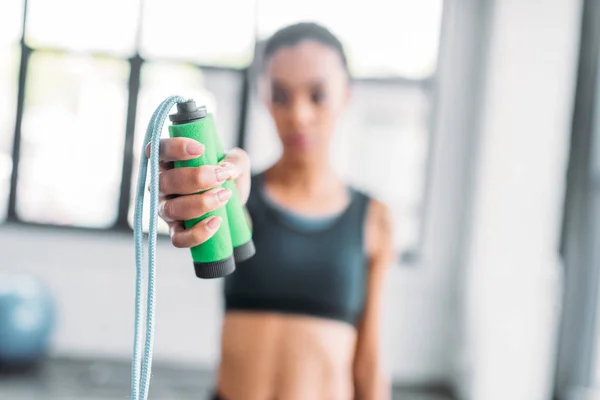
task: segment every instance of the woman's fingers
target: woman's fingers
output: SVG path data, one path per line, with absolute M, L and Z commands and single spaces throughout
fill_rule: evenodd
M 177 168 L 162 171 L 159 178 L 160 193 L 164 196 L 173 195 L 185 195 L 197 193 L 201 191 L 213 188 L 223 183 L 230 178 L 233 171 L 233 165 L 227 165 L 223 166 L 206 165 L 197 168 L 193 167 Z
M 213 236 L 217 232 L 223 220 L 217 216 L 211 216 L 199 222 L 190 229 L 186 229 L 181 221 L 169 223 L 170 229 L 170 234 L 173 245 L 178 248 L 190 248 L 196 246 L 205 242 Z
M 250 189 L 250 161 L 248 155 L 244 150 L 236 148 L 226 153 L 226 157 L 217 165 L 206 165 L 195 167 L 174 168 L 174 162 L 194 159 L 202 155 L 205 150 L 205 146 L 192 139 L 186 138 L 169 138 L 160 140 L 159 149 L 160 170 L 159 183 L 160 198 L 159 213 L 160 217 L 168 223 L 172 240 L 174 246 L 182 248 L 188 248 L 196 246 L 211 238 L 218 229 L 222 222 L 221 218 L 214 216 L 205 218 L 189 229 L 185 228 L 183 221 L 199 218 L 216 209 L 225 205 L 232 195 L 231 191 L 220 186 L 227 180 L 235 181 L 238 194 L 242 204 L 246 203 Z M 146 155 L 150 155 L 151 147 L 146 146 Z
M 236 180 L 246 173 L 250 173 L 251 166 L 250 163 L 250 159 L 247 153 L 243 149 L 237 148 L 233 148 L 227 152 L 224 158 L 220 164 L 223 165 L 232 165 L 232 174 L 231 179 Z
M 177 197 L 169 199 L 162 199 L 159 205 L 159 216 L 167 222 L 187 220 L 198 218 L 209 212 L 214 210 L 226 204 L 231 197 L 232 193 L 230 190 L 219 187 L 205 192 L 204 193 Z
M 232 165 L 232 179 L 235 181 L 239 198 L 242 205 L 245 205 L 249 197 L 251 182 L 251 163 L 247 152 L 239 148 L 234 148 L 226 153 L 225 157 L 220 164 L 225 165 Z
M 205 146 L 197 141 L 189 138 L 169 138 L 167 139 L 161 139 L 159 146 L 159 157 L 160 161 L 167 162 L 180 161 L 193 159 L 198 157 L 204 153 Z M 150 142 L 146 147 L 146 155 L 150 157 Z

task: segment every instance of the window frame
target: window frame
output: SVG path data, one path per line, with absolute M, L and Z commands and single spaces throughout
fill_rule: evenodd
M 133 232 L 128 222 L 132 183 L 134 141 L 140 85 L 141 71 L 144 64 L 159 61 L 175 61 L 167 58 L 154 58 L 146 59 L 139 54 L 142 17 L 141 6 L 139 12 L 135 54 L 127 58 L 113 53 L 92 51 L 83 53 L 98 56 L 103 56 L 127 61 L 129 65 L 129 73 L 127 91 L 127 108 L 122 163 L 121 180 L 119 192 L 118 214 L 114 224 L 108 228 L 102 228 L 75 226 L 66 226 L 20 220 L 16 211 L 18 199 L 17 194 L 21 141 L 21 132 L 24 109 L 26 85 L 31 55 L 38 51 L 58 51 L 65 54 L 82 53 L 64 49 L 28 46 L 26 39 L 28 0 L 23 1 L 22 30 L 19 42 L 20 52 L 18 71 L 17 101 L 12 150 L 13 169 L 11 173 L 7 213 L 5 223 L 10 223 L 53 230 L 57 229 L 69 231 L 102 232 L 110 234 L 117 232 L 125 234 Z M 354 77 L 353 82 L 370 85 L 385 85 L 391 83 L 398 86 L 419 87 L 425 92 L 431 107 L 427 120 L 429 141 L 425 163 L 424 182 L 420 212 L 418 241 L 415 246 L 398 254 L 399 264 L 404 265 L 418 264 L 423 241 L 430 189 L 432 157 L 432 147 L 435 139 L 434 130 L 435 110 L 437 106 L 436 86 L 440 60 L 438 56 L 435 68 L 430 76 L 422 79 L 416 79 L 401 77 Z M 257 67 L 256 62 L 259 58 L 255 56 L 254 61 L 245 67 L 241 68 L 199 64 L 185 60 L 174 60 L 185 62 L 203 70 L 214 70 L 236 72 L 242 75 L 240 94 L 239 115 L 236 136 L 236 145 L 242 148 L 246 147 L 250 113 L 249 109 L 252 99 Z M 256 38 L 255 54 L 259 54 L 263 42 Z M 446 4 L 443 4 L 442 14 L 446 13 Z M 255 26 L 257 22 L 254 14 Z
M 600 4 L 592 0 L 584 0 L 581 17 L 580 42 L 578 52 L 577 86 L 574 94 L 575 102 L 570 128 L 571 132 L 567 174 L 565 178 L 566 191 L 562 209 L 563 213 L 562 228 L 558 250 L 564 269 L 564 283 L 561 300 L 563 304 L 557 340 L 557 349 L 555 358 L 554 393 L 557 398 L 594 387 L 600 378 L 600 342 L 597 338 L 600 331 L 600 320 L 598 316 L 600 297 L 598 290 L 600 279 L 599 250 L 595 241 L 600 233 L 600 184 L 598 171 L 593 168 L 598 165 L 600 142 L 600 30 L 596 21 L 600 13 Z

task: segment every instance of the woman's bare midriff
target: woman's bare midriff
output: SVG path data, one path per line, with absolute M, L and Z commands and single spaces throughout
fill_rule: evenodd
M 227 312 L 224 319 L 222 334 L 221 359 L 218 376 L 218 392 L 226 400 L 351 400 L 353 396 L 352 364 L 356 340 L 356 333 L 353 327 L 346 323 L 318 318 L 265 313 Z

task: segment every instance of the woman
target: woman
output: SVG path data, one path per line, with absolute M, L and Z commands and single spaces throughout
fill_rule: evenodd
M 346 185 L 334 172 L 329 162 L 329 145 L 338 119 L 350 97 L 350 78 L 343 46 L 328 30 L 316 24 L 302 23 L 281 29 L 266 43 L 263 72 L 267 104 L 283 147 L 281 158 L 263 173 L 251 176 L 249 158 L 241 148 L 232 150 L 220 166 L 171 170 L 169 162 L 197 157 L 203 150 L 203 146 L 182 138 L 164 140 L 161 144 L 161 217 L 169 223 L 173 245 L 182 248 L 194 246 L 210 238 L 222 221 L 215 217 L 206 219 L 187 231 L 180 221 L 197 217 L 226 203 L 231 194 L 219 187 L 200 194 L 193 193 L 215 187 L 228 179 L 235 180 L 242 201 L 246 206 L 253 230 L 256 256 L 238 266 L 237 270 L 225 279 L 224 289 L 226 312 L 223 320 L 221 357 L 215 398 L 226 400 L 335 400 L 356 399 L 383 400 L 389 398 L 389 386 L 383 379 L 379 357 L 380 296 L 384 272 L 392 260 L 390 219 L 385 205 Z

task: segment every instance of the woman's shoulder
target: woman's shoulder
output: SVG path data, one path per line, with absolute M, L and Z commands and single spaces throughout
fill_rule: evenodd
M 368 201 L 367 211 L 365 217 L 367 247 L 370 254 L 385 258 L 389 257 L 393 253 L 392 245 L 393 219 L 388 204 L 376 196 L 370 195 Z
M 376 220 L 389 217 L 389 208 L 385 201 L 381 199 L 381 197 L 369 190 L 365 188 L 354 186 L 350 186 L 357 195 L 362 198 L 365 203 L 368 219 L 376 219 Z
M 356 196 L 368 202 L 373 198 L 372 194 L 366 189 L 358 185 L 351 183 L 345 182 L 346 187 Z
M 346 181 L 346 185 L 350 190 L 351 192 L 364 199 L 366 203 L 370 208 L 383 209 L 387 208 L 387 205 L 380 195 L 379 196 L 376 192 L 369 188 L 354 182 L 350 182 Z
M 365 213 L 370 213 L 373 207 L 379 208 L 383 203 L 373 191 L 361 185 L 347 181 L 346 185 L 355 198 L 361 205 L 364 209 Z
M 365 249 L 369 256 L 382 260 L 388 260 L 393 256 L 392 237 L 392 229 L 393 219 L 388 204 L 379 196 L 371 190 L 360 185 L 352 184 L 347 184 L 354 196 L 354 206 L 359 208 L 360 218 L 363 228 Z

